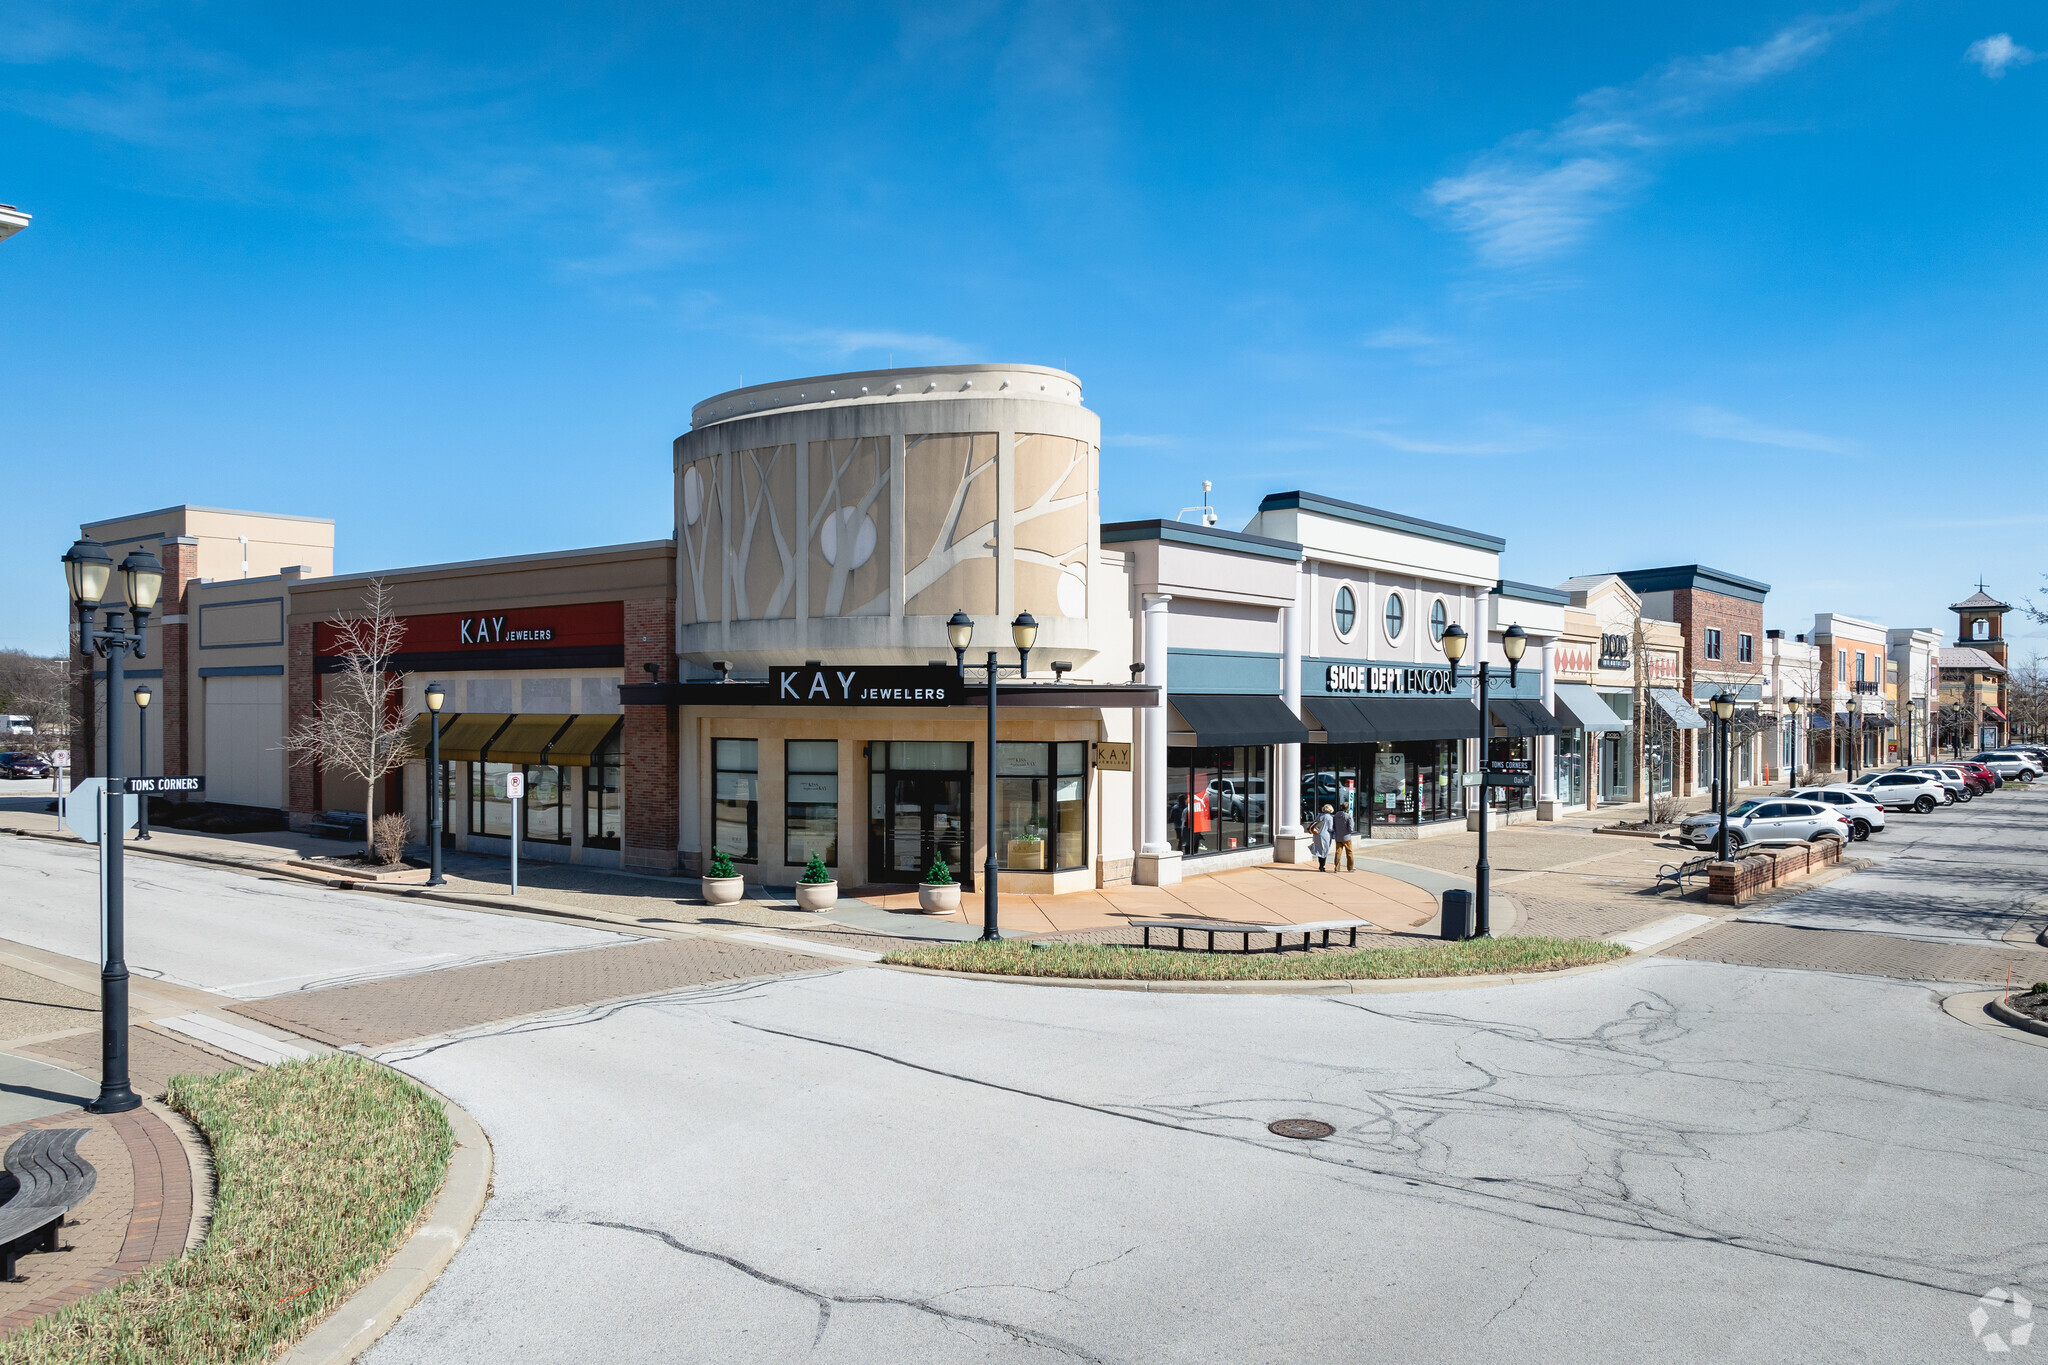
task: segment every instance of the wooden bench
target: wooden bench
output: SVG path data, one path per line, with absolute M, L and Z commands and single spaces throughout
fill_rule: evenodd
M 1186 935 L 1190 930 L 1208 935 L 1206 951 L 1216 952 L 1214 938 L 1217 933 L 1241 935 L 1241 952 L 1248 954 L 1250 937 L 1268 933 L 1275 937 L 1274 952 L 1285 951 L 1287 936 L 1298 934 L 1302 936 L 1301 951 L 1308 952 L 1313 936 L 1320 934 L 1322 947 L 1331 947 L 1330 936 L 1334 933 L 1347 933 L 1349 946 L 1357 947 L 1356 937 L 1360 928 L 1374 928 L 1369 920 L 1336 920 L 1297 924 L 1260 924 L 1203 920 L 1180 920 L 1159 919 L 1130 921 L 1132 925 L 1143 930 L 1142 947 L 1152 947 L 1150 936 L 1154 929 L 1170 929 L 1177 933 L 1176 950 L 1186 950 Z
M 1705 876 L 1708 866 L 1718 860 L 1712 855 L 1702 855 L 1686 860 L 1680 864 L 1665 864 L 1657 874 L 1655 885 L 1659 886 L 1668 883 L 1683 892 L 1687 880 Z
M 90 1129 L 38 1129 L 22 1134 L 7 1150 L 3 1163 L 16 1188 L 0 1207 L 0 1282 L 15 1279 L 17 1256 L 26 1252 L 56 1252 L 63 1218 L 94 1190 L 98 1176 L 94 1167 L 76 1154 L 77 1143 Z

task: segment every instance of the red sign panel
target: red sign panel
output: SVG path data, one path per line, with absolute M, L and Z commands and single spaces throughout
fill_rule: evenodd
M 409 616 L 402 618 L 407 629 L 399 649 L 402 654 L 492 652 L 554 648 L 621 647 L 623 643 L 623 602 L 607 602 Z M 316 653 L 324 657 L 338 654 L 334 626 L 322 623 L 315 630 Z

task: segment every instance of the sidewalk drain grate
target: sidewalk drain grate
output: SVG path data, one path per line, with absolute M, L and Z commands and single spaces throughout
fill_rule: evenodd
M 1268 1125 L 1268 1131 L 1276 1135 L 1291 1139 L 1304 1140 L 1322 1139 L 1332 1136 L 1336 1129 L 1330 1124 L 1319 1120 L 1294 1118 L 1277 1120 Z

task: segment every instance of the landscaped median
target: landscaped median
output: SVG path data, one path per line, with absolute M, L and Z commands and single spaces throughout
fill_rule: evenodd
M 974 974 L 1126 981 L 1293 981 L 1386 980 L 1545 972 L 1598 964 L 1628 955 L 1629 949 L 1600 940 L 1508 936 L 1449 942 L 1424 941 L 1395 946 L 1340 951 L 1249 954 L 1192 952 L 1131 946 L 1015 940 L 953 942 L 890 952 L 882 959 L 889 964 Z
M 217 1187 L 210 1233 L 197 1250 L 36 1322 L 0 1345 L 0 1365 L 240 1363 L 269 1359 L 345 1302 L 409 1236 L 443 1183 L 454 1141 L 439 1101 L 397 1073 L 344 1053 L 255 1071 L 175 1079 L 166 1098 L 202 1130 L 212 1150 Z

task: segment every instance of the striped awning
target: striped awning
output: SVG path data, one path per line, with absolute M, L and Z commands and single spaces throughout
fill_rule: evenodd
M 476 761 L 482 758 L 483 750 L 512 717 L 503 713 L 463 713 L 454 717 L 441 732 L 441 758 L 445 761 Z
M 432 723 L 438 720 L 444 725 L 453 719 L 453 713 L 420 712 L 415 718 L 408 732 L 408 743 L 412 754 L 423 759 L 427 753 L 432 730 Z
M 549 745 L 567 726 L 572 717 L 565 714 L 531 713 L 511 715 L 508 724 L 487 743 L 484 756 L 489 762 L 523 764 L 540 764 Z
M 553 741 L 547 752 L 546 762 L 560 766 L 589 767 L 594 755 L 604 747 L 623 724 L 622 717 L 614 715 L 578 715 L 572 717 L 568 726 Z

